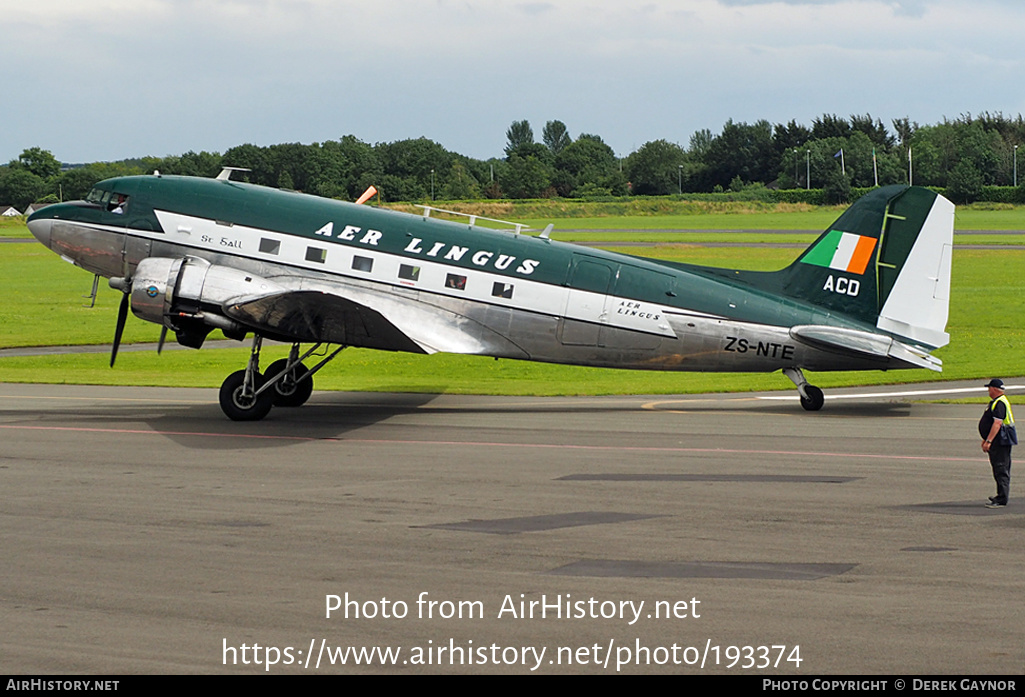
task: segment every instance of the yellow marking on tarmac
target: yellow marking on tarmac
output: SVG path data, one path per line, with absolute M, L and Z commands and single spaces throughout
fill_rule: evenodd
M 668 413 L 693 413 L 691 412 L 683 412 L 671 409 L 667 409 L 661 408 L 661 405 L 674 404 L 708 404 L 709 402 L 716 403 L 725 401 L 730 402 L 746 402 L 757 401 L 759 397 L 726 397 L 721 399 L 691 399 L 661 400 L 648 402 L 641 405 L 641 409 L 646 410 L 658 411 Z

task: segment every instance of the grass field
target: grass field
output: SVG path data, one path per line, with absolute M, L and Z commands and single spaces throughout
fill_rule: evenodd
M 736 213 L 727 212 L 710 214 L 653 216 L 637 216 L 552 219 L 530 219 L 518 221 L 528 223 L 532 228 L 543 229 L 548 223 L 554 223 L 555 237 L 561 229 L 575 230 L 612 228 L 618 229 L 653 230 L 657 229 L 688 230 L 806 230 L 820 233 L 839 217 L 845 207 L 825 207 L 811 211 L 787 213 L 770 212 Z M 1025 207 L 1019 206 L 1000 210 L 978 209 L 970 207 L 958 208 L 955 217 L 955 230 L 1012 230 L 1025 232 Z
M 542 395 L 603 394 L 661 394 L 791 388 L 791 382 L 779 374 L 695 374 L 597 369 L 450 355 L 419 356 L 348 348 L 332 365 L 317 375 L 317 389 Z M 935 354 L 945 362 L 943 376 L 926 370 L 815 374 L 812 381 L 822 387 L 1018 375 L 1022 373 L 1020 351 L 1025 332 L 1020 319 L 1025 311 L 1025 250 L 954 250 L 951 312 L 948 327 L 952 343 Z M 0 296 L 5 300 L 0 315 L 0 347 L 48 345 L 101 344 L 110 342 L 120 294 L 102 284 L 95 309 L 86 307 L 92 277 L 37 244 L 0 244 Z M 122 353 L 114 370 L 107 367 L 108 355 L 98 354 L 0 358 L 0 381 L 217 387 L 228 373 L 243 367 L 248 356 L 247 344 L 238 348 L 166 352 L 160 357 L 146 353 Z M 782 267 L 798 255 L 798 249 L 702 247 L 701 241 L 779 241 L 808 243 L 815 235 L 762 235 L 724 233 L 678 243 L 674 237 L 649 239 L 658 246 L 617 248 L 632 254 L 714 266 L 768 270 Z M 125 330 L 125 343 L 156 341 L 160 327 L 131 317 Z M 589 233 L 612 249 L 621 240 L 636 241 L 638 233 Z M 804 212 L 776 220 L 777 229 L 802 229 Z M 601 227 L 637 229 L 632 218 L 603 218 Z M 285 355 L 286 347 L 272 345 L 264 350 L 264 364 Z M 748 220 L 749 229 L 771 229 L 764 218 L 755 213 Z M 982 236 L 960 236 L 959 243 L 982 244 Z M 653 228 L 682 228 L 677 224 L 658 218 Z M 837 215 L 830 210 L 822 227 L 827 226 Z M 2 228 L 17 235 L 17 225 Z M 1000 241 L 1018 236 L 994 235 Z
M 606 246 L 615 246 L 621 243 L 637 243 L 691 245 L 714 243 L 745 244 L 782 244 L 808 246 L 820 233 L 806 232 L 779 232 L 775 233 L 739 231 L 731 232 L 711 232 L 619 231 L 601 230 L 555 233 L 551 237 L 559 241 L 596 243 Z M 1025 245 L 1025 234 L 954 234 L 954 245 L 986 245 L 1019 246 Z

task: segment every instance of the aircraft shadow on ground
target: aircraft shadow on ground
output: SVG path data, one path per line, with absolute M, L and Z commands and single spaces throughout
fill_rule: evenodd
M 5 423 L 97 432 L 108 431 L 120 439 L 134 432 L 160 434 L 184 448 L 209 451 L 226 450 L 284 448 L 312 440 L 342 439 L 349 432 L 370 426 L 399 415 L 412 413 L 440 396 L 436 394 L 362 395 L 348 394 L 348 403 L 308 404 L 299 408 L 275 408 L 266 419 L 253 422 L 237 422 L 226 419 L 214 397 L 209 403 L 109 403 L 71 409 L 43 409 L 36 411 L 9 412 Z
M 225 418 L 214 398 L 208 403 L 146 403 L 106 404 L 74 409 L 41 410 L 28 417 L 33 424 L 58 424 L 62 427 L 130 432 L 134 430 L 159 433 L 182 447 L 203 450 L 284 448 L 310 440 L 342 440 L 348 434 L 401 415 L 527 413 L 576 414 L 651 411 L 653 417 L 659 412 L 681 415 L 720 412 L 740 412 L 786 416 L 801 419 L 844 418 L 890 418 L 910 415 L 913 404 L 897 402 L 840 402 L 829 404 L 820 412 L 807 413 L 795 402 L 759 401 L 748 397 L 694 398 L 669 396 L 652 398 L 629 396 L 608 399 L 532 398 L 525 400 L 494 397 L 477 406 L 472 404 L 453 406 L 431 404 L 443 393 L 322 393 L 317 394 L 311 402 L 299 408 L 274 408 L 264 420 L 253 422 L 234 422 Z

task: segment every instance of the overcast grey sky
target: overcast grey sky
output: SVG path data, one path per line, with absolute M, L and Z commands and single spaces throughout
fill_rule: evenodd
M 17 157 L 25 147 L 42 146 L 67 163 L 206 150 L 222 152 L 233 145 L 325 141 L 351 134 L 370 144 L 426 136 L 457 152 L 479 158 L 503 155 L 506 129 L 513 120 L 529 119 L 538 138 L 546 120 L 564 120 L 574 138 L 582 132 L 598 134 L 622 156 L 659 137 L 685 145 L 694 131 L 706 128 L 718 134 L 726 120 L 810 123 L 819 114 L 870 114 L 885 121 L 904 116 L 925 124 L 971 112 L 1025 113 L 1025 62 L 1021 38 L 1025 22 L 1025 1 L 1005 0 L 657 0 L 636 3 L 606 0 L 98 0 L 0 0 L 3 33 L 0 39 L 0 163 Z

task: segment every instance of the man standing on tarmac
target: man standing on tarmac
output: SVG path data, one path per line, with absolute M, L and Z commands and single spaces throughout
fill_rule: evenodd
M 986 386 L 989 391 L 990 402 L 979 423 L 979 432 L 982 439 L 982 450 L 988 454 L 997 486 L 997 495 L 989 498 L 988 508 L 1001 508 L 1006 506 L 1008 501 L 1011 463 L 1011 447 L 1017 443 L 1011 406 L 1004 393 L 1004 383 L 999 379 L 992 379 Z

